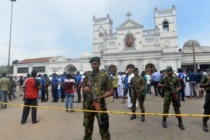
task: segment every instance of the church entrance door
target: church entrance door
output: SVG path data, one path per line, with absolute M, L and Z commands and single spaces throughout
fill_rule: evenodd
M 132 69 L 132 70 L 136 67 L 132 64 L 128 64 L 126 67 L 126 72 L 128 69 Z
M 110 65 L 108 69 L 109 72 L 114 73 L 116 74 L 117 72 L 117 67 L 114 65 Z
M 145 72 L 149 75 L 151 75 L 155 70 L 155 66 L 152 64 L 147 64 L 145 68 Z

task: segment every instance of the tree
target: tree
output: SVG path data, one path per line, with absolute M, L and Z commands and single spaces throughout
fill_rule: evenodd
M 18 63 L 20 61 L 18 60 L 13 60 L 12 65 L 13 63 L 13 65 Z
M 14 64 L 18 64 L 19 60 L 15 59 L 17 60 L 13 60 L 12 62 L 12 65 L 9 66 L 9 74 L 13 74 Z

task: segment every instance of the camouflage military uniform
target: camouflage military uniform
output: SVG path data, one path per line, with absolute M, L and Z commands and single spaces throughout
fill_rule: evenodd
M 103 96 L 107 91 L 109 89 L 113 87 L 111 82 L 107 74 L 101 71 L 95 75 L 91 72 L 90 74 L 86 76 L 83 83 L 83 87 L 87 86 L 91 86 L 89 84 L 89 80 L 91 80 L 93 84 L 96 95 L 97 96 Z M 84 140 L 91 140 L 92 138 L 92 134 L 93 128 L 95 115 L 98 121 L 98 115 L 97 117 L 96 114 L 96 113 L 89 112 L 85 112 L 84 115 L 84 120 L 83 124 L 85 128 L 85 133 Z M 103 121 L 103 127 L 101 126 L 99 126 L 101 136 L 102 140 L 110 140 L 109 123 L 109 117 L 107 113 L 101 113 L 101 121 Z M 93 97 L 92 93 L 84 93 L 85 99 L 83 107 L 83 109 L 90 110 L 95 110 L 94 106 L 93 105 Z M 100 109 L 103 111 L 107 111 L 106 104 L 104 99 L 101 99 L 100 102 Z
M 132 78 L 130 82 L 131 86 L 132 86 L 131 95 L 132 106 L 131 108 L 132 112 L 135 112 L 136 110 L 136 100 L 138 99 L 140 106 L 141 112 L 144 113 L 145 113 L 144 101 L 145 95 L 146 92 L 144 92 L 146 89 L 146 82 L 143 77 L 139 76 L 136 76 Z M 145 87 L 141 92 L 141 88 L 144 86 Z M 135 114 L 133 117 L 135 118 Z M 143 120 L 141 121 L 144 121 L 144 117 Z M 132 121 L 132 116 L 131 119 Z M 143 114 L 142 116 L 144 116 Z
M 166 72 L 169 73 L 161 79 L 158 84 L 159 87 L 164 87 L 164 99 L 163 112 L 164 114 L 168 114 L 169 112 L 171 101 L 172 103 L 174 108 L 175 114 L 181 114 L 180 109 L 181 104 L 180 103 L 178 96 L 177 90 L 180 90 L 181 88 L 181 84 L 176 75 L 173 75 L 173 70 L 171 66 L 169 66 L 166 68 Z M 182 118 L 181 116 L 177 116 L 178 120 L 178 126 L 181 130 L 185 130 L 185 128 L 182 122 Z M 167 128 L 167 126 L 166 119 L 168 115 L 164 115 L 163 117 L 162 126 L 163 128 Z
M 169 113 L 170 105 L 171 101 L 172 103 L 174 108 L 175 114 L 181 114 L 180 109 L 179 110 L 180 106 L 178 106 L 175 97 L 170 93 L 172 93 L 172 89 L 169 84 L 169 82 L 171 83 L 175 91 L 180 85 L 181 87 L 181 84 L 178 79 L 178 78 L 174 76 L 168 77 L 170 76 L 167 76 L 163 77 L 160 81 L 161 84 L 164 84 L 170 86 L 164 89 L 165 90 L 164 95 L 164 101 L 163 110 L 163 114 L 167 114 Z M 178 116 L 177 118 L 182 118 Z M 168 116 L 163 116 L 166 117 Z
M 203 108 L 204 106 L 204 115 L 210 115 L 210 85 L 204 90 L 206 90 L 205 102 Z M 200 84 L 204 84 L 209 83 L 210 84 L 210 75 L 206 76 L 204 76 L 201 81 Z M 203 123 L 207 125 L 207 121 L 209 120 L 209 117 L 203 117 Z

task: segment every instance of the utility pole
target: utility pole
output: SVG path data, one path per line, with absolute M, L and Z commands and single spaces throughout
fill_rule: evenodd
M 11 46 L 11 42 L 12 28 L 12 23 L 13 9 L 13 2 L 16 2 L 16 0 L 10 0 L 11 2 L 11 14 L 10 25 L 10 29 L 9 40 L 9 44 L 8 57 L 8 62 L 7 69 L 7 73 L 10 74 L 10 56 Z
M 195 60 L 195 54 L 194 41 L 192 41 L 193 54 L 193 60 L 194 68 L 194 72 L 198 71 L 197 70 Z

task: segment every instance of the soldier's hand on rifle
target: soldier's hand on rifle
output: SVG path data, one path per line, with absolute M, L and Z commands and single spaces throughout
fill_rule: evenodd
M 165 84 L 164 86 L 165 88 L 169 88 L 171 86 L 169 84 Z
M 99 102 L 100 98 L 101 97 L 97 97 L 93 99 L 95 100 L 93 101 Z
M 140 97 L 140 93 L 136 93 L 136 96 Z
M 104 96 L 102 96 L 94 98 L 94 101 L 99 102 L 99 100 L 104 98 Z
M 91 91 L 89 87 L 87 86 L 85 86 L 83 90 L 85 93 L 91 93 Z
M 173 85 L 173 83 L 171 82 L 168 83 L 171 85 Z

